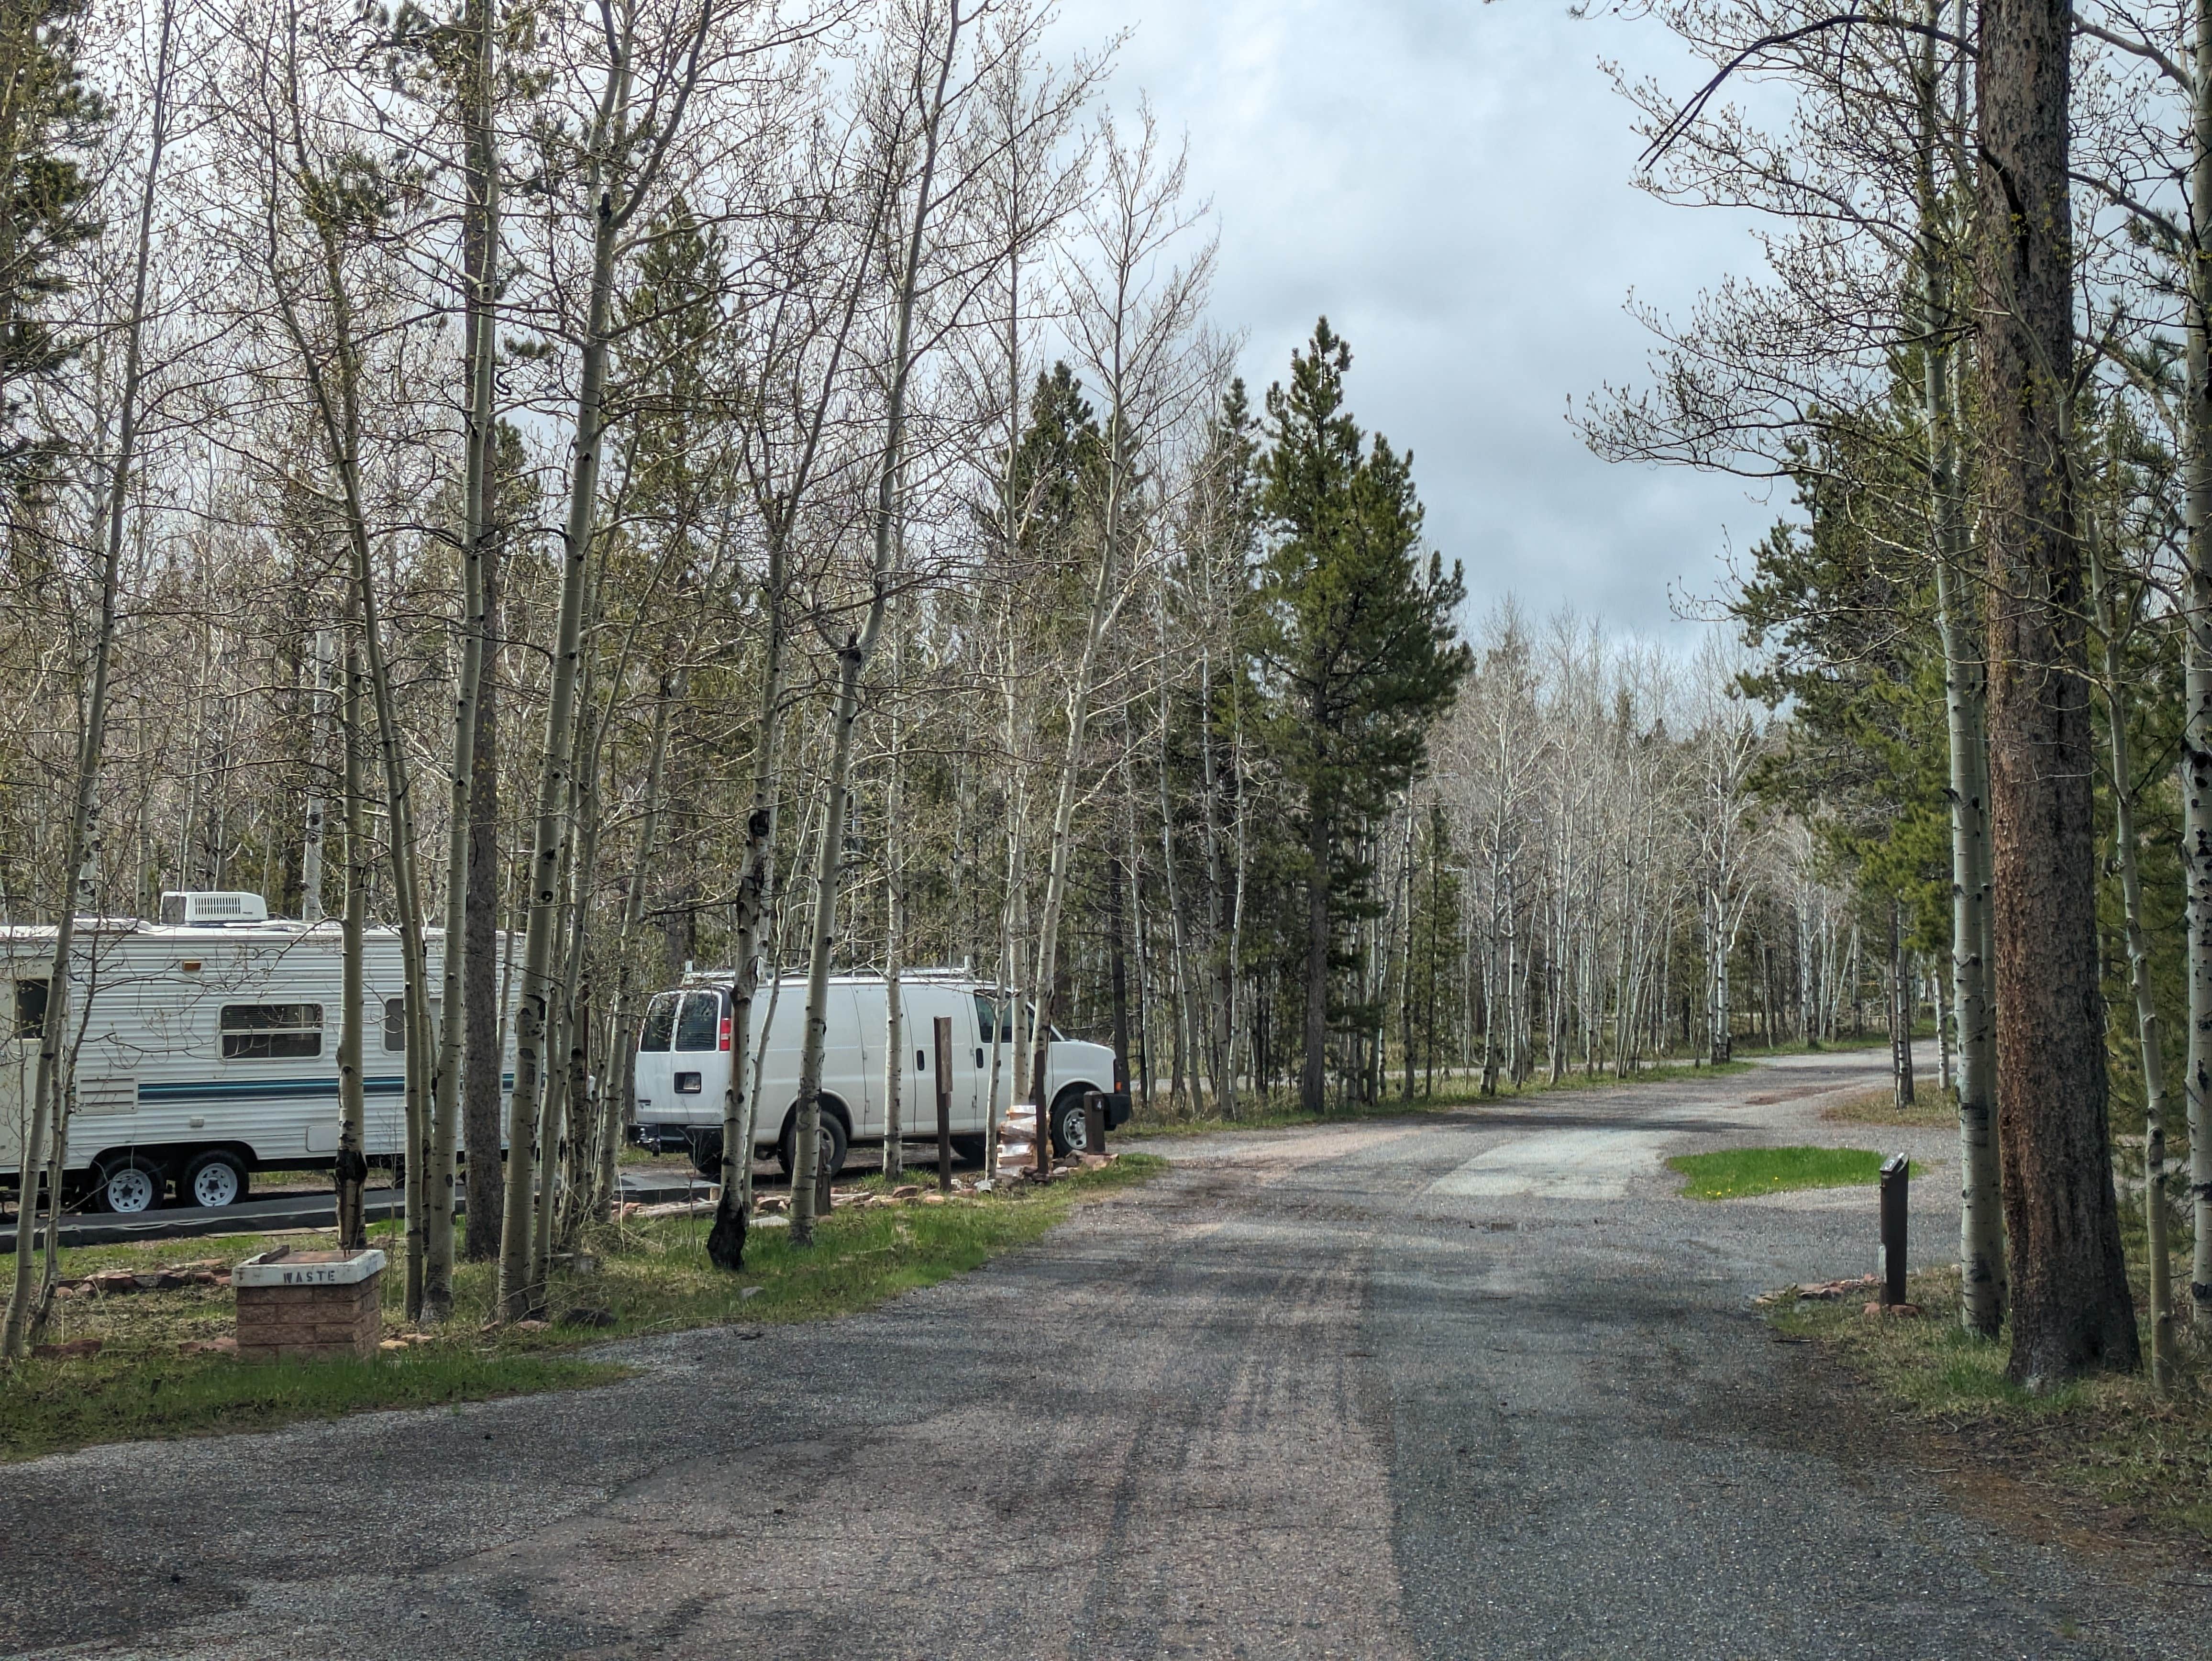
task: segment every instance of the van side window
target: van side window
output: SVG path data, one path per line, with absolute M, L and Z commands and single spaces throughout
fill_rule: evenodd
M 322 1054 L 323 1009 L 319 1004 L 223 1004 L 219 1012 L 220 1053 L 224 1059 L 256 1060 L 296 1059 L 317 1057 Z
M 654 996 L 648 1006 L 639 1044 L 640 1051 L 666 1051 L 670 1047 L 676 1019 L 679 994 L 664 993 Z
M 685 995 L 676 1030 L 674 1048 L 680 1052 L 714 1051 L 718 1048 L 720 994 L 710 992 L 693 992 Z
M 385 999 L 383 1014 L 383 1050 L 389 1054 L 404 1053 L 406 1046 L 405 1001 L 403 996 Z M 442 998 L 434 998 L 429 1001 L 433 1044 L 438 1041 L 442 1007 Z
M 975 998 L 980 1044 L 989 1046 L 996 1042 L 1000 1004 L 983 993 L 976 993 Z

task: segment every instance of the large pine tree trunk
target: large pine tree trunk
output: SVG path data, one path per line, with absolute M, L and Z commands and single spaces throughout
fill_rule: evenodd
M 2044 1387 L 2098 1366 L 2136 1367 L 2139 1344 L 2124 1266 L 2110 1161 L 2106 1073 L 2099 976 L 2092 785 L 2095 765 L 2087 695 L 2081 552 L 2074 524 L 2068 406 L 2073 349 L 2069 161 L 2069 7 L 2066 0 L 1984 0 L 1978 30 L 1982 339 L 1979 356 L 1988 431 L 1982 462 L 1990 569 L 1990 724 L 1997 1077 L 2005 1210 L 2012 1254 L 2012 1378 Z
M 1309 790 L 1307 803 L 1306 926 L 1304 1016 L 1304 1051 L 1301 1077 L 1301 1111 L 1317 1116 L 1325 1110 L 1328 977 L 1331 935 L 1329 907 L 1332 842 L 1330 818 L 1326 800 L 1318 788 Z
M 495 534 L 486 545 L 482 567 L 485 646 L 476 703 L 469 816 L 471 846 L 462 951 L 464 954 L 463 1019 L 465 1050 L 462 1086 L 465 1141 L 470 1153 L 465 1164 L 466 1216 L 464 1250 L 469 1261 L 492 1261 L 499 1254 L 503 1183 L 501 1159 L 505 1025 L 501 1001 L 498 921 L 502 858 L 499 838 L 498 690 L 497 654 L 491 646 L 500 633 L 500 544 Z

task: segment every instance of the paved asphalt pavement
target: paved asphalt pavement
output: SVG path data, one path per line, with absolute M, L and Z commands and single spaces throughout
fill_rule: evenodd
M 1421 1120 L 1155 1143 L 1177 1167 L 1146 1189 L 1093 1204 L 1037 1245 L 867 1316 L 802 1328 L 707 1330 L 617 1346 L 641 1371 L 614 1387 L 240 1437 L 109 1448 L 0 1468 L 0 1652 L 158 1658 L 1103 1657 L 2039 1657 L 2206 1654 L 2212 1596 L 2189 1572 L 2029 1536 L 1981 1499 L 1956 1499 L 1747 1308 L 1762 1287 L 1871 1269 L 1875 1227 L 1870 1190 L 1709 1205 L 1674 1198 L 1663 1153 L 1781 1139 L 1902 1146 L 1938 1166 L 1917 1189 L 1916 1256 L 1942 1256 L 1956 1237 L 1949 1139 L 1821 1123 L 1826 1093 L 1879 1084 L 1882 1056 L 1797 1058 L 1733 1078 L 1590 1092 Z

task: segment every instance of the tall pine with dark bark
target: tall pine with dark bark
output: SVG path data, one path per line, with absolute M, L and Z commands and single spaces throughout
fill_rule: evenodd
M 1368 440 L 1344 405 L 1351 351 L 1322 318 L 1306 350 L 1294 351 L 1290 384 L 1268 390 L 1258 505 L 1270 542 L 1257 593 L 1252 670 L 1265 706 L 1261 735 L 1303 806 L 1306 903 L 1302 1106 L 1311 1113 L 1324 1107 L 1335 902 L 1363 893 L 1368 873 L 1358 850 L 1361 830 L 1422 767 L 1430 730 L 1448 707 L 1472 660 L 1453 621 L 1465 589 L 1457 564 L 1446 575 L 1439 556 L 1421 550 L 1422 511 L 1413 483 L 1410 455 L 1400 455 L 1380 434 Z

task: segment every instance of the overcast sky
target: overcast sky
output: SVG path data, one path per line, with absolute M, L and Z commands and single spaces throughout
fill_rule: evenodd
M 1194 188 L 1213 198 L 1222 233 L 1215 319 L 1249 335 L 1243 368 L 1256 389 L 1286 374 L 1289 354 L 1324 313 L 1353 347 L 1350 404 L 1364 425 L 1412 449 L 1432 541 L 1466 566 L 1473 613 L 1510 591 L 1538 615 L 1569 604 L 1617 627 L 1686 647 L 1698 626 L 1675 621 L 1680 595 L 1713 593 L 1725 547 L 1754 542 L 1778 512 L 1738 482 L 1677 470 L 1607 465 L 1591 455 L 1565 421 L 1567 399 L 1643 374 L 1648 337 L 1622 309 L 1627 293 L 1677 310 L 1728 270 L 1753 271 L 1757 252 L 1741 219 L 1656 203 L 1631 185 L 1638 145 L 1601 59 L 1694 87 L 1689 64 L 1656 26 L 1609 18 L 1577 21 L 1549 0 L 1063 0 L 1064 40 L 1097 40 L 1123 21 L 1135 26 L 1111 89 L 1117 105 L 1148 91 L 1165 131 L 1188 133 Z

